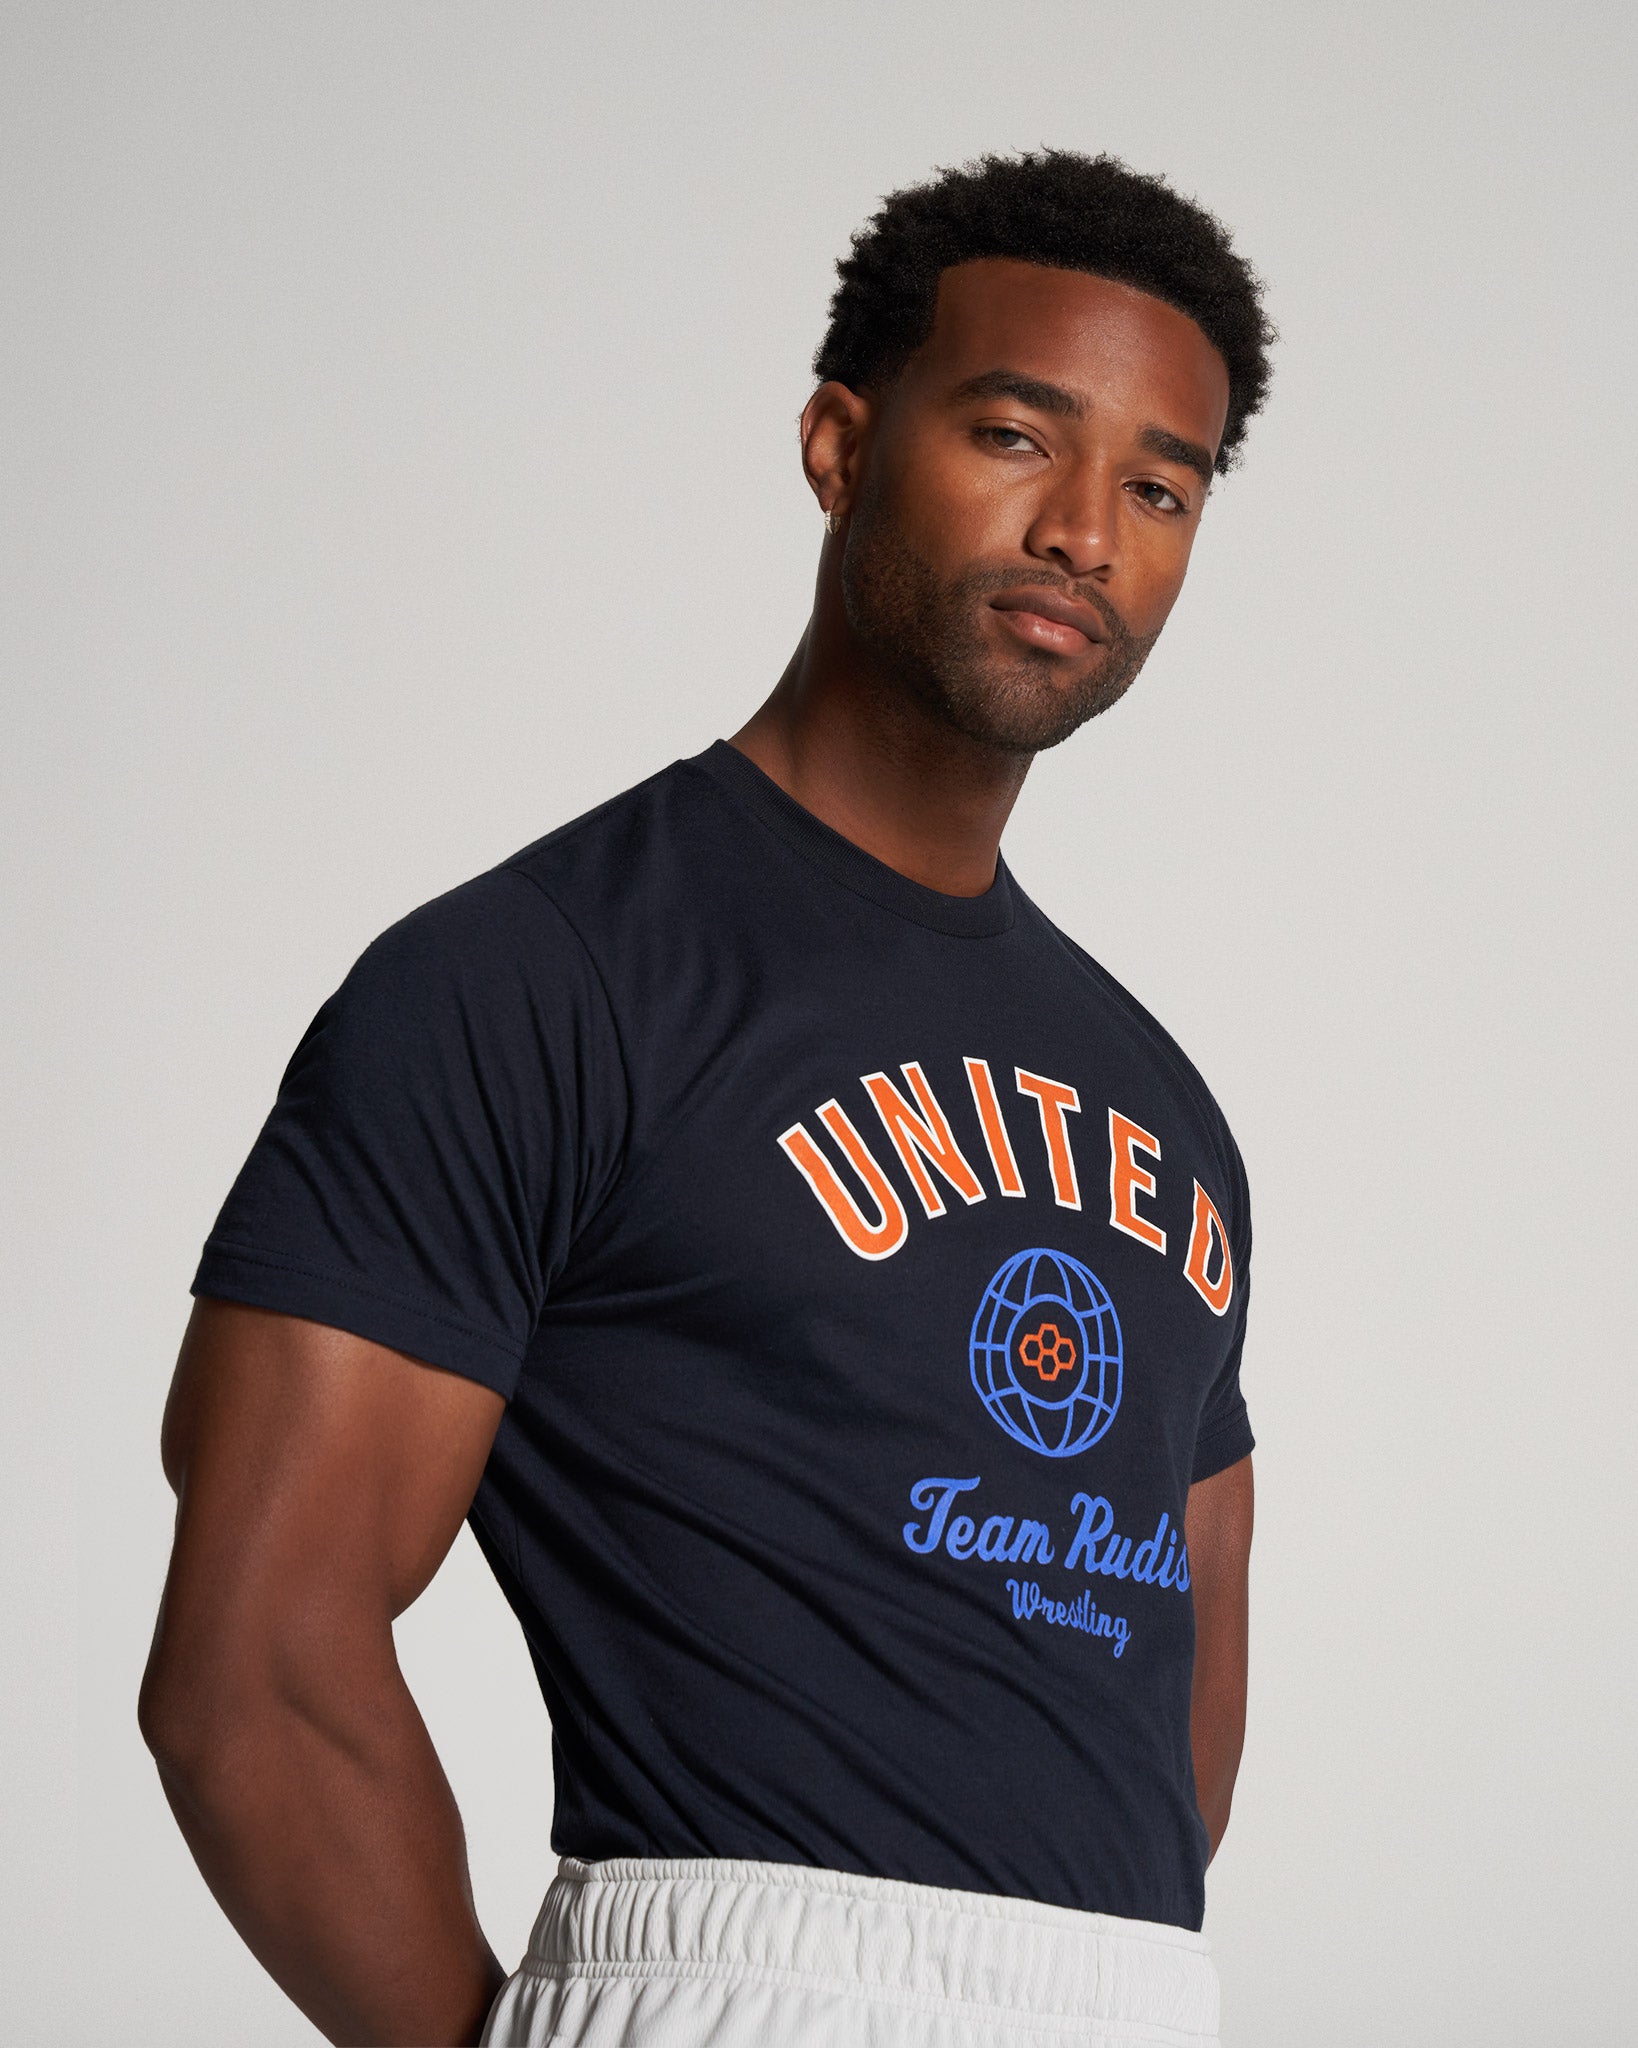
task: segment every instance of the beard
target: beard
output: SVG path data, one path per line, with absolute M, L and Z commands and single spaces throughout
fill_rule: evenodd
M 878 494 L 866 488 L 856 505 L 848 530 L 841 569 L 843 604 L 850 627 L 885 676 L 902 686 L 945 725 L 988 747 L 1028 755 L 1055 746 L 1122 697 L 1140 670 L 1159 634 L 1134 635 L 1099 590 L 1041 570 L 972 568 L 946 578 L 911 548 Z M 1095 608 L 1109 637 L 1093 667 L 1074 673 L 1066 657 L 1025 647 L 1002 652 L 986 642 L 979 623 L 983 599 L 1023 587 L 1048 588 Z

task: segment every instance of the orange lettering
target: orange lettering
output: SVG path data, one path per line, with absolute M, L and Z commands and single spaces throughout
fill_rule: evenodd
M 1229 1306 L 1233 1289 L 1233 1271 L 1226 1233 L 1216 1208 L 1199 1182 L 1195 1180 L 1193 1221 L 1186 1263 L 1186 1277 L 1216 1316 L 1222 1316 Z M 1207 1278 L 1207 1270 L 1213 1233 L 1222 1254 L 1219 1273 L 1215 1283 Z
M 1057 1204 L 1078 1210 L 1081 1206 L 1075 1168 L 1067 1134 L 1066 1113 L 1079 1111 L 1080 1106 L 1077 1092 L 1074 1088 L 1015 1067 L 1016 1084 L 1020 1093 L 1036 1098 Z
M 801 1122 L 791 1126 L 777 1141 L 807 1182 L 846 1244 L 860 1257 L 873 1261 L 887 1258 L 903 1244 L 907 1233 L 907 1217 L 897 1194 L 837 1101 L 832 1100 L 822 1105 L 817 1114 L 859 1176 L 876 1207 L 880 1221 L 872 1225 Z
M 964 1064 L 991 1162 L 995 1172 L 1000 1192 L 1005 1197 L 1024 1197 L 1025 1191 L 1002 1116 L 989 1064 L 984 1059 L 966 1058 Z
M 1157 1183 L 1152 1173 L 1136 1164 L 1135 1150 L 1147 1152 L 1158 1162 L 1161 1156 L 1160 1142 L 1138 1124 L 1111 1108 L 1109 1112 L 1111 1224 L 1162 1254 L 1166 1251 L 1166 1231 L 1135 1212 L 1136 1195 L 1154 1196 Z
M 902 1067 L 921 1114 L 911 1107 L 884 1073 L 878 1072 L 861 1077 L 928 1218 L 943 1214 L 946 1206 L 923 1161 L 924 1157 L 969 1205 L 984 1199 L 984 1190 L 956 1143 L 947 1120 L 917 1063 L 908 1061 Z

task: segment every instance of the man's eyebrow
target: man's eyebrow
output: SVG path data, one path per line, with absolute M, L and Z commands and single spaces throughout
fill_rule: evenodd
M 966 379 L 951 395 L 955 402 L 1007 397 L 1045 414 L 1084 423 L 1090 414 L 1086 400 L 1074 391 L 1018 371 L 998 367 Z M 1141 430 L 1138 443 L 1145 451 L 1193 469 L 1209 488 L 1215 469 L 1213 454 L 1203 446 L 1151 423 Z
M 991 398 L 1011 398 L 1035 410 L 1082 422 L 1088 417 L 1085 399 L 1062 387 L 1014 370 L 996 368 L 973 376 L 957 387 L 951 396 L 955 401 Z
M 1214 459 L 1205 447 L 1153 424 L 1143 427 L 1139 435 L 1139 443 L 1148 452 L 1191 468 L 1200 476 L 1204 484 L 1209 488 L 1214 472 Z

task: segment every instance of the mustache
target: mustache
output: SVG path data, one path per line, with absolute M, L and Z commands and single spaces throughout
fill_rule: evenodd
M 1109 635 L 1112 647 L 1129 642 L 1131 636 L 1124 620 L 1102 592 L 1091 586 L 1050 572 L 1010 569 L 978 570 L 963 573 L 958 580 L 964 596 L 991 596 L 1018 589 L 1046 589 L 1090 607 L 1098 613 Z

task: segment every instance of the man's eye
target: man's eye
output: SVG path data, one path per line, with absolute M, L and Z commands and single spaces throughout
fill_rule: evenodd
M 1030 436 L 1021 430 L 996 426 L 977 428 L 978 437 L 1007 453 L 1022 452 L 1040 453 L 1039 447 Z
M 1142 480 L 1135 487 L 1144 497 L 1146 501 L 1162 512 L 1181 512 L 1184 508 L 1182 502 L 1170 488 L 1154 480 Z

